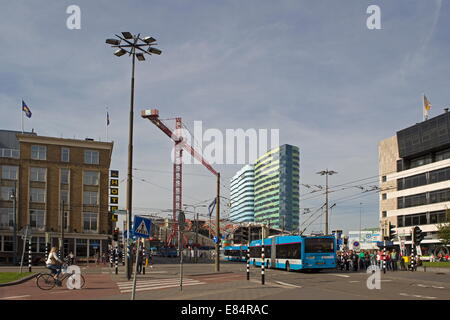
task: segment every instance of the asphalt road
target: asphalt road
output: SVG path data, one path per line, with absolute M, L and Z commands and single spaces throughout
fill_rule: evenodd
M 184 264 L 183 269 L 183 289 L 180 288 L 180 265 L 172 263 L 157 264 L 152 268 L 146 268 L 146 275 L 138 275 L 136 299 L 141 300 L 303 300 L 327 300 L 331 299 L 346 300 L 431 300 L 450 299 L 450 273 L 443 274 L 401 271 L 380 274 L 379 289 L 369 289 L 367 285 L 368 278 L 373 276 L 364 272 L 338 272 L 332 271 L 315 273 L 288 272 L 281 270 L 265 269 L 265 285 L 261 284 L 260 268 L 251 267 L 250 281 L 246 280 L 246 263 L 221 262 L 221 273 L 215 273 L 213 264 Z M 86 279 L 86 288 L 81 290 L 69 290 L 65 287 L 57 288 L 47 292 L 37 288 L 33 280 L 23 284 L 0 289 L 0 300 L 42 299 L 99 300 L 129 300 L 131 293 L 131 281 L 125 280 L 123 266 L 117 276 L 109 266 L 98 266 L 83 269 Z

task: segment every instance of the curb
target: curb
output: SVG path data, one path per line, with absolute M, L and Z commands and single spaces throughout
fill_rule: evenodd
M 35 273 L 35 274 L 28 276 L 18 280 L 12 282 L 4 283 L 0 284 L 0 288 L 1 287 L 11 286 L 23 283 L 28 281 L 38 276 L 41 273 Z
M 417 271 L 428 273 L 426 272 L 433 273 L 450 273 L 450 268 L 446 268 L 442 267 L 441 268 L 437 267 L 419 267 L 418 266 Z

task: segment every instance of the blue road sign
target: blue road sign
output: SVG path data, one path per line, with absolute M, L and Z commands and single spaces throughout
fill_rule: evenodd
M 134 235 L 138 237 L 144 238 L 148 238 L 150 237 L 150 233 L 151 221 L 150 219 L 138 216 L 135 216 L 134 218 L 133 231 Z
M 134 234 L 133 230 L 129 230 L 131 231 L 130 234 L 131 237 L 129 238 L 135 239 L 136 237 Z M 123 237 L 126 238 L 127 238 L 127 231 L 126 229 L 123 233 Z
M 215 236 L 213 238 L 214 243 L 218 243 L 218 238 L 219 237 Z

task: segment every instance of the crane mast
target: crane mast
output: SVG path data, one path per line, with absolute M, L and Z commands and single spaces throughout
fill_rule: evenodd
M 199 161 L 212 173 L 217 177 L 217 191 L 216 208 L 217 212 L 216 223 L 217 224 L 216 228 L 217 236 L 219 236 L 219 213 L 220 187 L 220 173 L 215 170 L 203 157 L 203 156 L 183 140 L 182 136 L 177 135 L 177 131 L 182 128 L 182 121 L 180 117 L 175 118 L 176 123 L 174 132 L 163 123 L 159 118 L 159 112 L 157 109 L 141 110 L 141 117 L 149 120 L 154 124 L 170 138 L 173 140 L 175 145 L 174 150 L 173 177 L 173 226 L 171 234 L 168 239 L 168 243 L 175 239 L 178 232 L 177 213 L 182 210 L 182 160 L 183 150 L 185 150 L 192 156 Z M 216 260 L 217 272 L 218 270 L 218 244 L 216 244 Z

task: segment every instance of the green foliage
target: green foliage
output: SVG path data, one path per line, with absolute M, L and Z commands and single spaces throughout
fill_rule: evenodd
M 15 272 L 0 272 L 0 283 L 6 283 L 15 281 L 21 279 L 30 275 L 34 273 L 25 272 L 21 273 Z
M 439 224 L 437 227 L 438 230 L 437 231 L 438 238 L 442 240 L 441 241 L 446 247 L 450 242 L 450 211 L 449 213 L 450 210 L 447 209 L 446 212 L 446 222 L 444 223 Z

